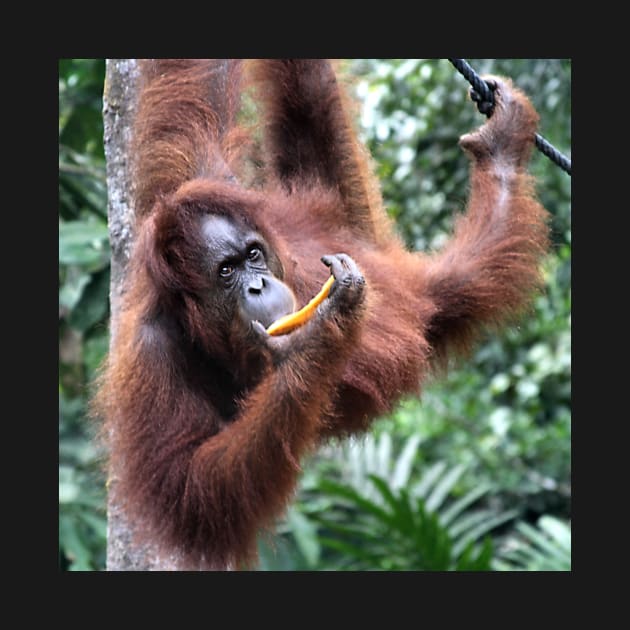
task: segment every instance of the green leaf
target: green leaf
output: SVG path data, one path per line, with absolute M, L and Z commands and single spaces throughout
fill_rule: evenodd
M 399 497 L 396 506 L 396 510 L 394 516 L 397 529 L 408 535 L 412 535 L 415 528 L 416 522 L 415 516 L 411 506 L 409 494 L 406 490 L 402 489 L 399 492 Z
M 376 451 L 376 441 L 374 435 L 367 435 L 362 442 L 363 447 L 362 449 L 358 448 L 356 453 L 360 456 L 362 452 L 363 458 L 363 469 L 364 473 L 376 470 L 378 465 Z M 360 444 L 354 443 L 358 446 Z
M 106 223 L 91 221 L 71 221 L 59 223 L 59 262 L 62 264 L 83 266 L 96 271 L 109 263 L 108 231 Z
M 67 426 L 76 423 L 85 412 L 85 399 L 77 397 L 70 398 L 62 392 L 59 396 L 59 410 L 60 420 Z
M 493 546 L 491 537 L 486 537 L 480 547 L 471 541 L 466 547 L 457 561 L 455 566 L 455 570 L 460 571 L 488 571 L 492 569 L 492 564 Z
M 298 547 L 306 560 L 309 566 L 315 566 L 319 560 L 320 554 L 320 544 L 317 537 L 317 529 L 311 520 L 295 508 L 291 508 L 288 513 L 287 520 Z
M 79 518 L 84 521 L 89 528 L 93 531 L 96 536 L 105 541 L 107 536 L 107 521 L 105 517 L 83 510 L 78 513 Z
M 451 562 L 451 540 L 447 532 L 440 524 L 436 514 L 426 510 L 424 505 L 422 499 L 417 499 L 416 531 L 415 533 L 416 547 L 420 554 L 421 561 L 420 563 L 422 570 L 446 570 L 450 568 Z
M 108 301 L 110 281 L 109 270 L 105 270 L 93 276 L 91 281 L 85 289 L 79 303 L 73 311 L 68 321 L 71 326 L 77 330 L 84 332 L 103 319 L 106 315 L 108 311 Z
M 554 556 L 558 558 L 564 558 L 566 554 L 566 549 L 560 546 L 553 540 L 551 540 L 534 528 L 524 522 L 519 522 L 516 527 L 522 533 L 530 540 L 551 556 Z
M 473 563 L 470 570 L 491 570 L 493 553 L 494 553 L 494 547 L 492 538 L 488 536 L 483 541 L 481 550 L 477 558 Z
M 322 545 L 340 552 L 346 555 L 368 563 L 370 566 L 378 566 L 379 560 L 378 556 L 358 546 L 339 540 L 326 537 L 321 537 L 320 542 Z
M 571 571 L 571 562 L 570 541 L 567 541 L 567 533 L 568 524 L 549 516 L 542 516 L 538 522 L 538 529 L 523 522 L 517 524 L 516 529 L 522 536 L 521 538 L 513 536 L 506 541 L 500 558 L 495 561 L 495 567 L 501 570 L 563 571 Z M 551 521 L 555 521 L 555 525 L 549 526 Z M 545 523 L 544 529 L 541 522 Z
M 89 274 L 85 273 L 80 273 L 76 274 L 69 274 L 66 280 L 59 291 L 59 304 L 71 311 L 79 301 L 83 293 L 85 286 L 89 283 L 91 278 Z
M 325 517 L 317 515 L 313 517 L 317 522 L 321 528 L 328 529 L 345 537 L 351 539 L 361 539 L 365 542 L 382 542 L 382 537 L 381 532 L 382 528 L 379 524 L 375 525 L 373 521 L 367 522 L 354 522 L 348 523 L 346 519 L 337 521 L 330 517 Z
M 571 529 L 567 524 L 554 517 L 547 515 L 542 515 L 538 521 L 538 526 L 549 535 L 552 540 L 567 552 L 571 553 Z
M 409 501 L 408 495 L 404 490 L 400 489 L 398 497 L 394 496 L 386 481 L 374 475 L 369 475 L 371 480 L 391 509 L 391 514 L 388 522 L 390 526 L 406 534 L 413 532 L 415 526 L 414 522 L 414 518 Z
M 399 500 L 396 498 L 385 480 L 375 475 L 369 475 L 369 479 L 370 479 L 386 502 L 387 502 L 395 513 L 398 508 L 399 504 Z
M 440 461 L 433 465 L 425 472 L 420 481 L 412 490 L 412 495 L 415 497 L 426 497 L 431 488 L 444 472 L 447 466 L 446 462 Z
M 108 241 L 108 229 L 105 222 L 90 220 L 80 220 L 76 221 L 64 221 L 59 223 L 59 232 L 60 254 L 68 248 L 80 246 L 84 247 Z
M 69 480 L 63 481 L 59 480 L 59 497 L 58 499 L 60 504 L 68 504 L 72 503 L 76 501 L 80 494 L 80 486 L 76 483 Z
M 378 442 L 375 460 L 376 467 L 372 471 L 382 478 L 386 478 L 388 477 L 392 448 L 392 441 L 389 433 L 383 433 L 380 437 Z
M 518 514 L 518 510 L 511 510 L 487 519 L 482 522 L 476 527 L 469 530 L 453 545 L 453 555 L 458 556 L 469 541 L 475 541 L 479 539 L 485 534 L 495 528 L 509 520 L 515 518 Z
M 493 512 L 489 510 L 478 510 L 478 511 L 467 513 L 465 514 L 447 529 L 452 537 L 456 538 L 484 521 L 492 516 Z
M 96 334 L 87 338 L 84 345 L 83 360 L 88 372 L 88 377 L 91 382 L 97 368 L 101 365 L 109 347 L 109 336 L 106 330 L 100 334 Z
M 80 466 L 84 466 L 96 462 L 98 457 L 98 451 L 94 443 L 81 436 L 75 436 L 71 437 L 66 437 L 60 441 L 59 448 L 59 457 L 66 463 L 70 462 Z M 71 468 L 68 466 L 60 466 L 60 482 L 62 482 L 62 476 L 61 471 L 65 468 Z M 74 474 L 75 469 L 71 469 Z
M 448 471 L 436 485 L 431 493 L 427 498 L 425 504 L 427 510 L 432 511 L 436 511 L 442 504 L 447 495 L 451 492 L 453 488 L 466 468 L 464 465 L 457 465 Z
M 319 485 L 321 491 L 347 499 L 353 504 L 371 514 L 383 522 L 390 523 L 390 516 L 384 510 L 374 503 L 364 498 L 354 490 L 347 486 L 333 482 L 329 480 L 323 479 Z
M 84 542 L 77 526 L 77 520 L 70 516 L 61 513 L 59 524 L 59 544 L 61 549 L 70 562 L 70 570 L 77 571 L 87 571 L 92 569 L 90 561 L 91 553 L 88 547 Z
M 492 486 L 489 484 L 481 484 L 453 503 L 440 514 L 441 521 L 444 526 L 448 526 L 460 514 L 470 505 L 476 501 L 490 490 Z
M 401 455 L 397 458 L 394 470 L 391 479 L 392 488 L 397 489 L 407 485 L 409 480 L 413 463 L 417 454 L 418 447 L 421 441 L 420 435 L 414 433 L 406 442 Z

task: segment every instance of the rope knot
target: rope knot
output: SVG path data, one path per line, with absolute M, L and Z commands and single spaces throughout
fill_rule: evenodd
M 481 92 L 474 88 L 476 87 L 471 87 L 469 91 L 470 97 L 477 105 L 478 111 L 488 117 L 492 116 L 495 104 L 494 93 L 497 86 L 494 81 L 482 81 L 483 86 L 486 88 Z

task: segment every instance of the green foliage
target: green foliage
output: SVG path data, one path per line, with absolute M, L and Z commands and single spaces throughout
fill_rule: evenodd
M 493 489 L 488 485 L 480 485 L 466 492 L 461 492 L 461 481 L 466 471 L 464 466 L 449 467 L 443 462 L 437 462 L 418 475 L 419 443 L 418 435 L 408 438 L 397 455 L 393 450 L 394 438 L 384 431 L 378 438 L 368 435 L 362 442 L 354 441 L 330 448 L 325 458 L 326 469 L 306 477 L 301 501 L 293 507 L 288 518 L 281 528 L 283 535 L 278 559 L 265 547 L 263 568 L 269 570 L 297 569 L 290 561 L 291 542 L 300 568 L 316 568 L 322 570 L 490 570 L 495 547 L 488 534 L 516 516 L 516 511 L 499 512 L 489 505 Z
M 516 525 L 516 532 L 506 540 L 495 563 L 495 567 L 500 570 L 557 571 L 571 571 L 571 532 L 569 524 L 551 516 L 545 515 L 538 520 L 537 528 L 522 522 Z
M 317 519 L 324 530 L 320 538 L 321 543 L 340 553 L 338 559 L 331 563 L 331 568 L 357 570 L 489 570 L 492 553 L 492 542 L 488 537 L 480 548 L 474 544 L 478 538 L 477 529 L 492 529 L 497 521 L 496 517 L 483 521 L 487 514 L 480 512 L 446 526 L 440 514 L 427 508 L 427 501 L 419 496 L 413 499 L 405 488 L 393 493 L 384 480 L 376 476 L 370 477 L 385 503 L 384 507 L 365 499 L 361 494 L 347 486 L 324 480 L 320 486 L 322 491 L 339 500 L 338 505 L 330 510 L 328 516 Z
M 348 463 L 350 483 L 335 482 L 323 477 L 318 484 L 318 490 L 332 499 L 327 511 L 314 513 L 313 517 L 322 530 L 320 542 L 339 553 L 328 560 L 329 567 L 336 569 L 406 571 L 460 571 L 489 570 L 493 551 L 492 539 L 483 537 L 492 530 L 515 516 L 516 511 L 499 513 L 490 508 L 472 508 L 492 489 L 488 486 L 479 486 L 455 498 L 458 483 L 465 472 L 465 466 L 449 468 L 443 461 L 426 468 L 418 480 L 414 480 L 411 467 L 416 458 L 419 441 L 415 435 L 408 439 L 399 457 L 391 457 L 392 438 L 384 432 L 378 440 L 367 438 L 365 448 L 351 458 L 337 460 Z M 356 444 L 340 449 L 346 451 L 356 448 Z M 380 468 L 382 476 L 368 471 Z
M 60 567 L 71 570 L 91 570 L 104 568 L 104 552 L 106 536 L 105 495 L 92 430 L 86 421 L 89 386 L 106 351 L 108 342 L 107 330 L 110 252 L 106 219 L 106 198 L 102 116 L 103 60 L 61 60 L 59 66 L 59 327 L 60 353 L 59 386 L 59 528 Z

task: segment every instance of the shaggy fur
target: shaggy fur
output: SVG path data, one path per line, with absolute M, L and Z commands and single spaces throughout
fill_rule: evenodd
M 406 251 L 385 213 L 367 153 L 358 142 L 332 66 L 325 60 L 156 60 L 142 63 L 144 81 L 134 133 L 135 198 L 137 238 L 123 307 L 96 401 L 109 444 L 110 464 L 128 512 L 146 527 L 141 534 L 181 553 L 192 568 L 252 567 L 256 561 L 256 534 L 281 516 L 295 488 L 301 458 L 324 439 L 366 430 L 374 417 L 388 411 L 403 394 L 416 393 L 430 369 L 444 366 L 448 356 L 466 353 L 482 330 L 504 324 L 524 309 L 540 281 L 539 263 L 547 248 L 546 213 L 537 202 L 525 171 L 538 118 L 528 99 L 505 79 L 498 79 L 495 112 L 481 129 L 462 138 L 461 145 L 471 159 L 469 203 L 448 246 L 433 256 Z M 234 314 L 212 292 L 199 220 L 213 212 L 258 229 L 273 248 L 273 270 L 294 292 L 301 306 L 317 292 L 329 274 L 319 257 L 343 251 L 356 261 L 366 281 L 364 304 L 343 316 L 330 317 L 324 308 L 310 323 L 287 337 L 290 350 L 277 359 L 262 350 L 234 326 Z M 262 108 L 262 153 L 266 159 L 259 187 L 240 184 L 247 133 L 237 124 L 240 92 L 251 87 Z

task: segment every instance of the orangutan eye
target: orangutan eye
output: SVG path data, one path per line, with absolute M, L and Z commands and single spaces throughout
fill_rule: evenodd
M 259 260 L 262 255 L 260 248 L 256 247 L 251 247 L 248 252 L 247 256 L 250 261 L 254 262 L 258 260 Z
M 231 276 L 234 272 L 235 271 L 235 267 L 233 265 L 229 264 L 223 264 L 219 269 L 219 275 L 223 278 L 227 278 Z

